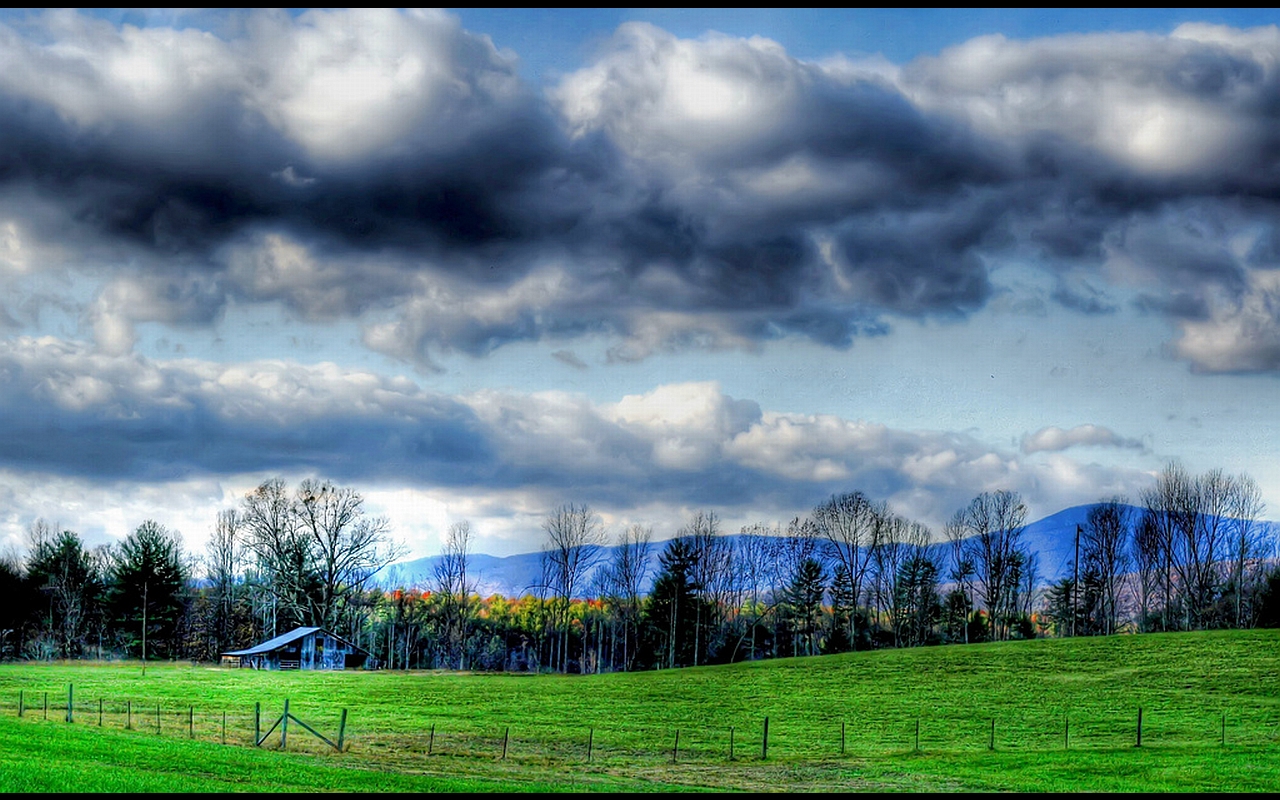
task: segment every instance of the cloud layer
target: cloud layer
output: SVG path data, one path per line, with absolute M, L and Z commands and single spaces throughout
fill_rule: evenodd
M 668 384 L 603 405 L 563 392 L 524 394 L 488 390 L 454 397 L 426 391 L 412 381 L 320 365 L 308 367 L 276 361 L 232 365 L 105 355 L 84 344 L 19 338 L 0 347 L 0 402 L 8 409 L 0 435 L 0 469 L 34 471 L 68 480 L 155 485 L 178 481 L 201 484 L 236 475 L 319 475 L 372 488 L 403 487 L 466 497 L 520 495 L 524 506 L 545 511 L 563 502 L 586 502 L 614 513 L 631 513 L 656 503 L 669 509 L 707 507 L 783 516 L 803 512 L 833 492 L 861 489 L 919 517 L 939 522 L 979 491 L 1008 487 L 1033 493 L 1044 502 L 1084 502 L 1118 484 L 1136 485 L 1140 474 L 1106 469 L 1065 490 L 1056 473 L 1076 468 L 1066 462 L 1035 465 L 964 435 L 902 429 L 826 415 L 786 414 L 765 410 L 752 400 L 727 397 L 715 383 Z M 57 508 L 39 512 L 55 519 Z
M 644 23 L 623 24 L 591 62 L 546 91 L 522 83 L 511 55 L 441 11 L 250 12 L 227 20 L 224 31 L 116 25 L 67 11 L 44 12 L 0 31 L 0 277 L 53 267 L 91 273 L 100 288 L 79 314 L 103 353 L 129 353 L 137 324 L 212 325 L 228 303 L 277 303 L 303 319 L 358 319 L 366 346 L 429 370 L 449 351 L 482 355 L 509 342 L 606 335 L 618 360 L 681 348 L 750 348 L 789 334 L 839 348 L 905 317 L 960 317 L 984 305 L 992 295 L 991 268 L 1011 260 L 1038 264 L 1061 280 L 1053 299 L 1084 314 L 1115 311 L 1122 293 L 1181 329 L 1170 351 L 1202 371 L 1275 371 L 1280 314 L 1275 309 L 1276 237 L 1280 31 L 1184 25 L 1170 35 L 1102 33 L 1020 41 L 985 36 L 902 66 L 874 60 L 799 61 L 771 40 L 714 35 L 684 40 Z

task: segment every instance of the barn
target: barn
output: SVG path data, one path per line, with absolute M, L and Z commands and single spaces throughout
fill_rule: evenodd
M 320 627 L 298 627 L 293 630 L 246 649 L 221 653 L 222 664 L 259 669 L 320 669 L 329 670 L 352 669 L 364 667 L 371 656 L 368 651 Z

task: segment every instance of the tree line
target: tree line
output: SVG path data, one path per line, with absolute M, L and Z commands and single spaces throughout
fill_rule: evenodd
M 185 658 L 205 660 L 306 624 L 324 627 L 369 650 L 381 667 L 590 672 L 668 668 L 889 647 L 908 647 L 1025 638 L 1280 625 L 1280 583 L 1275 540 L 1253 479 L 1214 470 L 1195 476 L 1172 462 L 1133 506 L 1122 496 L 1095 503 L 1075 534 L 1069 576 L 1047 583 L 1025 537 L 1027 507 L 1015 491 L 981 492 L 947 521 L 940 536 L 859 491 L 837 494 L 784 525 L 756 523 L 729 535 L 714 511 L 698 511 L 666 542 L 656 542 L 651 528 L 633 524 L 610 538 L 599 516 L 586 505 L 564 504 L 544 517 L 540 579 L 519 598 L 481 597 L 470 565 L 473 530 L 466 520 L 451 525 L 430 581 L 389 590 L 373 585 L 374 575 L 404 555 L 384 518 L 367 515 L 359 492 L 324 481 L 305 480 L 292 490 L 280 479 L 268 480 L 218 515 L 205 553 L 185 554 L 179 535 L 148 519 L 116 546 L 87 549 L 78 535 L 38 521 L 28 530 L 27 557 L 0 560 L 0 594 L 11 600 L 0 611 L 0 656 L 7 658 Z

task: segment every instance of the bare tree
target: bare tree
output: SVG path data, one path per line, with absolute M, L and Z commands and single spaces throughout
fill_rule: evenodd
M 637 639 L 642 595 L 648 579 L 652 549 L 652 528 L 634 523 L 622 533 L 614 550 L 612 561 L 605 574 L 605 584 L 618 606 L 623 635 L 622 650 L 623 670 L 629 670 L 633 667 L 635 643 Z
M 978 590 L 988 614 L 993 639 L 1008 639 L 1008 623 L 1017 610 L 1018 591 L 1028 563 L 1028 555 L 1021 540 L 1027 511 L 1018 493 L 1002 490 L 979 494 L 965 510 L 961 522 L 966 537 L 963 545 L 968 559 L 973 562 L 978 582 Z
M 336 486 L 329 482 L 306 479 L 297 488 L 293 509 L 298 518 L 298 528 L 307 535 L 318 581 L 318 597 L 315 601 L 315 620 L 322 626 L 335 630 L 344 630 L 343 622 L 349 622 L 347 606 L 352 596 L 361 592 L 374 574 L 404 555 L 406 549 L 390 541 L 388 520 L 384 517 L 368 517 L 363 510 L 364 498 L 353 489 Z
M 750 637 L 748 659 L 754 660 L 758 649 L 757 640 L 758 629 L 775 606 L 769 596 L 769 590 L 775 584 L 774 577 L 777 571 L 774 556 L 781 534 L 777 524 L 770 526 L 763 523 L 756 523 L 741 530 L 740 545 L 735 558 L 738 574 L 738 584 L 743 596 L 739 604 L 745 611 L 742 621 L 744 629 L 740 636 L 738 648 Z
M 1242 513 L 1249 517 L 1249 505 L 1258 501 L 1244 479 L 1231 476 L 1216 468 L 1193 478 L 1178 462 L 1170 462 L 1159 475 L 1154 486 L 1143 492 L 1144 515 L 1149 518 L 1151 528 L 1157 532 L 1164 568 L 1163 585 L 1165 600 L 1162 617 L 1166 622 L 1177 619 L 1185 630 L 1202 628 L 1235 614 L 1215 609 L 1221 589 L 1237 561 L 1240 527 L 1233 516 Z M 1247 532 L 1252 526 L 1247 522 L 1243 527 Z
M 813 524 L 819 536 L 826 540 L 831 559 L 839 569 L 836 570 L 848 584 L 845 588 L 857 602 L 887 511 L 883 504 L 875 505 L 861 491 L 837 495 L 815 508 L 812 514 Z M 856 612 L 849 615 L 849 641 L 856 644 Z
M 969 622 L 968 615 L 974 607 L 974 591 L 973 580 L 976 574 L 976 567 L 967 542 L 969 534 L 965 521 L 965 510 L 957 510 L 944 526 L 944 534 L 949 546 L 951 566 L 948 574 L 950 579 L 954 584 L 955 590 L 962 593 L 967 611 L 963 626 L 964 643 L 969 644 Z
M 246 545 L 255 558 L 255 582 L 252 588 L 256 601 L 255 605 L 264 633 L 274 636 L 312 620 L 308 588 L 315 577 L 305 533 L 300 531 L 286 484 L 280 477 L 263 482 L 243 498 L 240 517 L 246 533 Z
M 875 542 L 871 549 L 871 580 L 874 602 L 873 624 L 879 625 L 882 617 L 886 619 L 894 638 L 894 646 L 900 646 L 901 614 L 897 605 L 900 598 L 897 585 L 901 567 L 908 555 L 911 526 L 905 519 L 886 511 L 883 515 L 878 515 Z
M 1093 505 L 1081 530 L 1082 560 L 1087 570 L 1096 575 L 1101 589 L 1101 633 L 1108 634 L 1116 632 L 1119 616 L 1119 599 L 1123 593 L 1123 584 L 1131 568 L 1129 549 L 1126 545 L 1129 540 L 1130 508 L 1123 497 L 1115 497 Z
M 468 577 L 471 542 L 471 524 L 465 520 L 452 524 L 447 533 L 442 557 L 436 563 L 434 570 L 436 592 L 442 597 L 444 615 L 443 626 L 446 649 L 451 659 L 456 658 L 459 670 L 466 669 L 466 647 L 469 619 L 467 606 L 470 594 L 475 590 L 474 580 Z
M 1139 603 L 1139 631 L 1148 632 L 1154 602 L 1160 596 L 1165 575 L 1164 566 L 1164 550 L 1158 514 L 1149 508 L 1142 510 L 1138 523 L 1134 529 L 1131 545 L 1131 557 L 1136 569 L 1138 599 Z
M 560 636 L 560 672 L 568 672 L 568 618 L 570 603 L 576 592 L 580 590 L 589 574 L 600 560 L 605 539 L 605 534 L 598 516 L 586 505 L 567 504 L 556 509 L 545 518 L 543 526 L 548 538 L 544 548 L 547 558 L 548 583 L 555 600 L 553 612 L 555 629 Z
M 354 624 L 349 608 L 376 572 L 403 555 L 404 549 L 390 540 L 387 519 L 366 517 L 361 494 L 326 481 L 304 480 L 291 497 L 282 478 L 267 480 L 244 497 L 239 515 L 247 549 L 254 555 L 255 594 L 265 594 L 268 602 L 256 603 L 264 615 L 263 626 L 272 636 L 303 624 L 314 624 L 342 630 Z
M 205 567 L 205 577 L 211 592 L 211 618 L 208 622 L 210 642 L 209 655 L 214 657 L 234 642 L 233 623 L 240 579 L 241 545 L 241 521 L 237 509 L 225 509 L 219 512 L 213 531 L 206 546 Z
M 732 547 L 720 534 L 719 519 L 714 512 L 697 511 L 686 525 L 679 530 L 678 537 L 688 540 L 693 557 L 691 578 L 697 595 L 701 601 L 695 605 L 693 666 L 704 662 L 703 654 L 712 651 L 712 638 L 719 640 L 721 618 L 732 583 Z
M 1190 617 L 1187 607 L 1186 545 L 1194 540 L 1199 510 L 1199 503 L 1194 480 L 1178 462 L 1170 462 L 1157 478 L 1156 484 L 1142 492 L 1142 501 L 1150 520 L 1148 526 L 1158 544 L 1163 573 L 1160 580 L 1160 587 L 1163 592 L 1163 607 L 1160 617 L 1164 630 L 1179 615 L 1175 604 L 1182 606 L 1184 621 Z
M 1244 598 L 1247 593 L 1246 587 L 1257 579 L 1256 575 L 1265 558 L 1267 540 L 1264 526 L 1258 523 L 1265 510 L 1258 486 L 1251 476 L 1243 474 L 1236 478 L 1234 486 L 1235 492 L 1229 503 L 1230 528 L 1229 543 L 1232 565 L 1232 583 L 1234 590 L 1234 623 L 1237 628 L 1246 627 L 1246 611 Z

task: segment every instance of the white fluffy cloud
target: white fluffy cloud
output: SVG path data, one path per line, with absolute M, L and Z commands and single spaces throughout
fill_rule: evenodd
M 1031 434 L 1023 436 L 1021 444 L 1022 452 L 1028 454 L 1039 452 L 1054 452 L 1081 446 L 1109 447 L 1141 450 L 1145 448 L 1140 440 L 1122 437 L 1106 427 L 1090 424 L 1083 424 L 1068 429 L 1052 426 L 1045 427 Z

